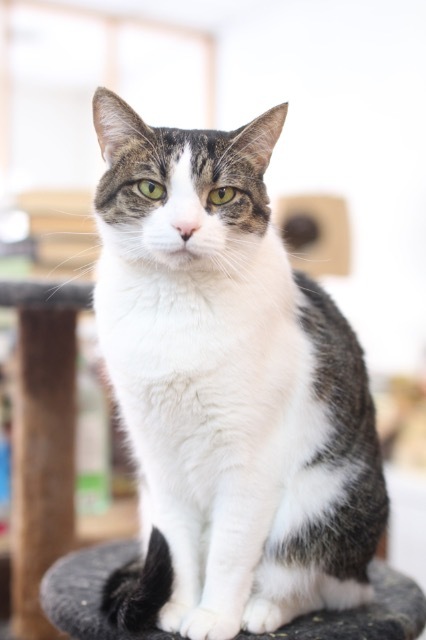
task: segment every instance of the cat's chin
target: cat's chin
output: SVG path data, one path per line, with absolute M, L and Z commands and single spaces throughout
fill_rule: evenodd
M 206 260 L 203 255 L 189 251 L 186 248 L 173 251 L 155 251 L 153 255 L 155 261 L 160 264 L 174 271 L 182 270 L 183 271 L 202 268 L 206 264 Z

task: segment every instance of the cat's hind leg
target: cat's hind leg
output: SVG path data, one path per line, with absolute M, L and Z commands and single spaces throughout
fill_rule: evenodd
M 325 604 L 320 592 L 320 575 L 315 570 L 298 567 L 287 567 L 271 560 L 263 560 L 257 570 L 253 592 L 245 608 L 243 616 L 243 628 L 252 633 L 258 634 L 274 632 L 283 625 L 289 623 L 298 616 L 323 608 Z
M 320 587 L 321 595 L 324 601 L 325 607 L 329 609 L 340 610 L 361 606 L 370 603 L 374 598 L 374 588 L 368 583 L 364 582 L 360 582 L 354 579 L 340 580 L 335 577 L 325 574 L 321 575 Z
M 299 616 L 325 608 L 339 610 L 361 606 L 370 602 L 373 597 L 373 588 L 367 583 L 359 582 L 353 579 L 341 580 L 328 575 L 313 567 L 309 568 L 294 566 L 286 566 L 277 561 L 263 559 L 257 570 L 253 592 L 246 606 L 243 617 L 243 628 L 252 633 L 258 634 L 276 631 L 280 627 L 289 623 Z

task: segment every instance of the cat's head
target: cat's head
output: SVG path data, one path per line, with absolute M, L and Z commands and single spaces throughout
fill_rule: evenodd
M 287 111 L 287 104 L 279 105 L 238 130 L 230 132 L 149 127 L 119 96 L 104 88 L 99 88 L 94 95 L 94 122 L 103 156 L 108 167 L 98 186 L 95 203 L 104 242 L 111 244 L 124 260 L 167 266 L 171 269 L 218 269 L 229 272 L 237 257 L 253 249 L 266 232 L 270 216 L 269 202 L 263 179 L 274 146 L 281 132 Z

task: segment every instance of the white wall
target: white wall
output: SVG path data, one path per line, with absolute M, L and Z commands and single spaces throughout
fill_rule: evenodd
M 12 105 L 13 111 L 12 126 L 13 140 L 10 182 L 12 191 L 17 193 L 35 188 L 46 189 L 87 189 L 93 187 L 101 173 L 102 165 L 96 137 L 93 132 L 91 101 L 94 87 L 40 85 L 15 82 Z
M 388 558 L 394 568 L 413 578 L 426 594 L 426 567 L 424 545 L 426 530 L 426 478 L 424 474 L 392 465 L 385 468 L 388 490 L 391 501 L 391 508 L 388 541 Z
M 92 96 L 97 85 L 106 83 L 106 76 L 114 76 L 117 91 L 152 125 L 172 125 L 205 128 L 208 116 L 208 99 L 207 86 L 209 59 L 205 41 L 197 37 L 190 38 L 172 30 L 121 20 L 113 38 L 108 28 L 108 22 L 90 15 L 57 11 L 54 6 L 42 8 L 19 4 L 11 7 L 11 37 L 8 61 L 12 84 L 10 135 L 11 141 L 11 164 L 6 183 L 7 190 L 11 195 L 27 189 L 72 188 L 94 188 L 104 168 L 92 122 Z M 107 73 L 108 55 L 114 60 L 114 72 Z
M 346 279 L 328 278 L 326 285 L 354 325 L 367 352 L 370 368 L 380 373 L 415 372 L 426 343 L 426 62 L 426 4 L 421 0 L 265 0 L 262 11 L 252 12 L 226 27 L 219 36 L 219 76 L 218 125 L 223 128 L 238 127 L 274 105 L 288 100 L 290 104 L 285 131 L 274 155 L 267 177 L 271 195 L 313 192 L 335 193 L 347 199 L 351 216 L 353 243 L 352 275 Z

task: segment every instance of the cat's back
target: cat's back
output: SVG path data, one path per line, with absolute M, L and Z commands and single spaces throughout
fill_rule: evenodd
M 363 352 L 356 335 L 351 326 L 332 299 L 316 281 L 300 271 L 294 271 L 293 277 L 301 296 L 299 307 L 299 320 L 304 331 L 314 346 L 321 373 L 320 377 L 325 381 L 341 376 L 345 377 L 352 372 L 362 384 L 367 382 L 367 373 L 364 365 Z
M 375 409 L 370 391 L 369 380 L 364 360 L 364 354 L 356 335 L 350 325 L 331 298 L 314 280 L 300 272 L 294 272 L 293 276 L 300 292 L 302 303 L 299 307 L 299 322 L 313 349 L 314 361 L 311 384 L 315 399 L 327 408 L 327 413 L 332 427 L 333 447 L 322 453 L 318 458 L 339 464 L 342 459 L 347 457 L 355 461 L 369 458 L 378 471 L 381 466 L 381 457 L 375 422 Z

